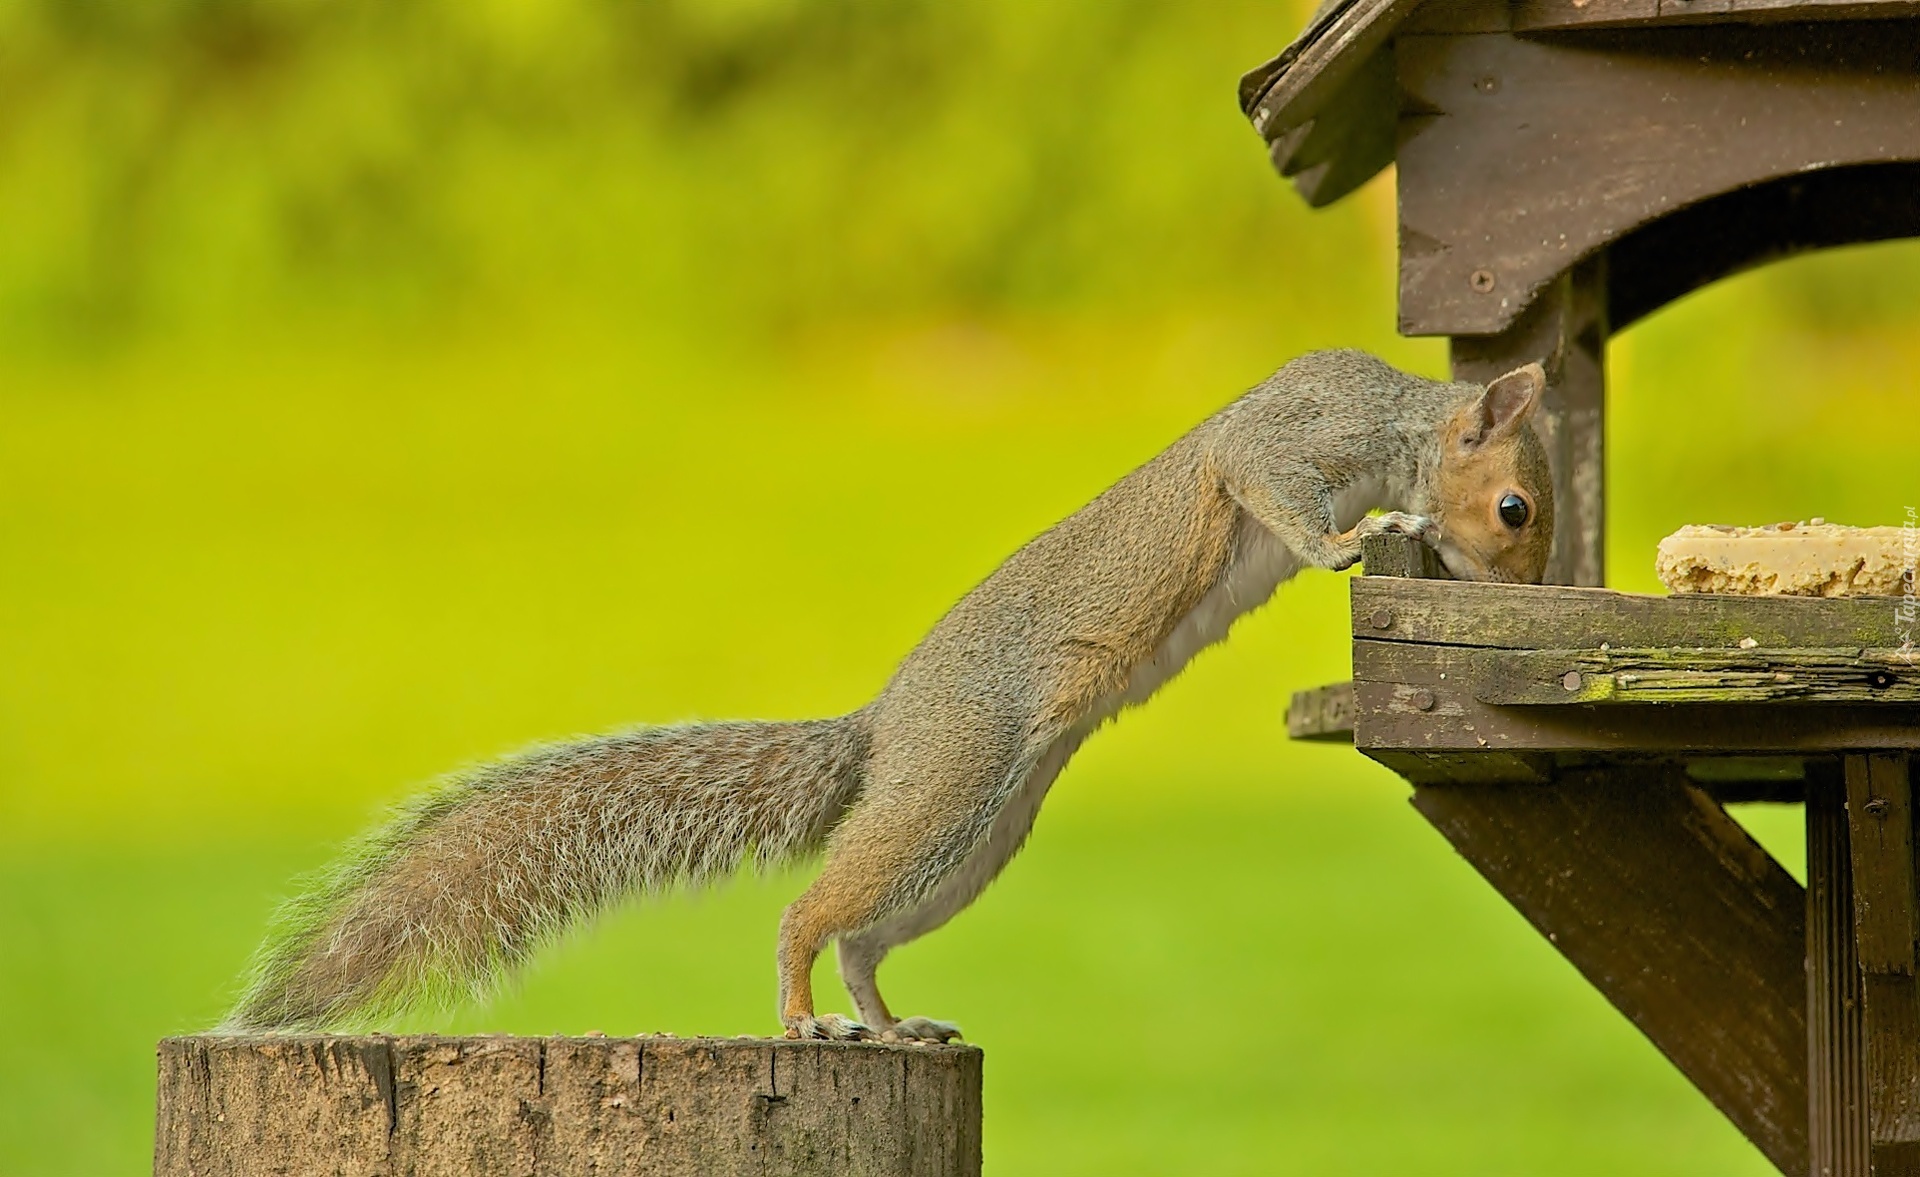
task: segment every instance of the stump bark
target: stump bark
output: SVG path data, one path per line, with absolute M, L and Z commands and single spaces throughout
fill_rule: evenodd
M 260 1177 L 283 1174 L 390 1177 L 623 1174 L 653 1177 L 711 1174 L 955 1177 L 980 1173 L 982 1053 L 974 1047 L 740 1039 L 443 1037 L 199 1036 L 160 1042 L 155 1177 Z

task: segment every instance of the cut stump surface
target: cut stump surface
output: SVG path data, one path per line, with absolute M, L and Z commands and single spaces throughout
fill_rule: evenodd
M 580 1175 L 805 1174 L 970 1177 L 980 1172 L 982 1053 L 972 1046 L 905 1046 L 756 1039 L 441 1037 L 199 1036 L 160 1042 L 155 1177 L 251 1177 L 270 1174 L 389 1175 Z

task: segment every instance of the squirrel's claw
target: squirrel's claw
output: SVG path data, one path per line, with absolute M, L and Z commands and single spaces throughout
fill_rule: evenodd
M 880 1035 L 882 1041 L 944 1043 L 962 1038 L 960 1028 L 952 1023 L 921 1017 L 912 1017 L 897 1022 Z
M 831 1014 L 819 1016 L 805 1015 L 783 1019 L 786 1026 L 785 1036 L 790 1039 L 813 1039 L 843 1041 L 869 1040 L 877 1037 L 868 1026 L 845 1016 Z
M 1434 520 L 1428 516 L 1393 511 L 1384 513 L 1370 520 L 1373 526 L 1370 530 L 1383 534 L 1397 534 L 1420 540 L 1427 540 L 1434 537 L 1436 529 Z

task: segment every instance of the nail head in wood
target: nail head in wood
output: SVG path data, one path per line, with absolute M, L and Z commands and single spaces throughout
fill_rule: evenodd
M 1920 911 L 1916 902 L 1911 796 L 1906 757 L 1879 753 L 1848 755 L 1843 763 L 1851 822 L 1849 840 L 1855 904 L 1855 929 L 1860 967 L 1870 974 L 1897 974 L 1911 979 L 1915 971 L 1915 940 L 1920 937 Z M 1916 1138 L 1920 1138 L 1920 1116 L 1915 1117 Z

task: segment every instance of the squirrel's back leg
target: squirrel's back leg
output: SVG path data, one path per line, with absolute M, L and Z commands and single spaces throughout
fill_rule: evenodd
M 878 990 L 874 974 L 887 951 L 945 923 L 979 894 L 1022 844 L 1048 786 L 1073 747 L 1063 740 L 1051 748 L 997 755 L 980 748 L 976 756 L 953 758 L 951 746 L 931 765 L 912 755 L 875 758 L 872 781 L 901 780 L 901 787 L 868 791 L 835 832 L 820 879 L 789 907 L 782 921 L 779 959 L 783 1024 L 796 1036 L 848 1037 L 871 1033 L 940 1040 L 958 1035 L 954 1026 L 921 1017 L 895 1022 Z M 829 940 L 839 940 L 842 976 L 866 1025 L 814 1016 L 810 980 L 813 961 Z M 901 761 L 921 761 L 919 773 L 906 772 Z

